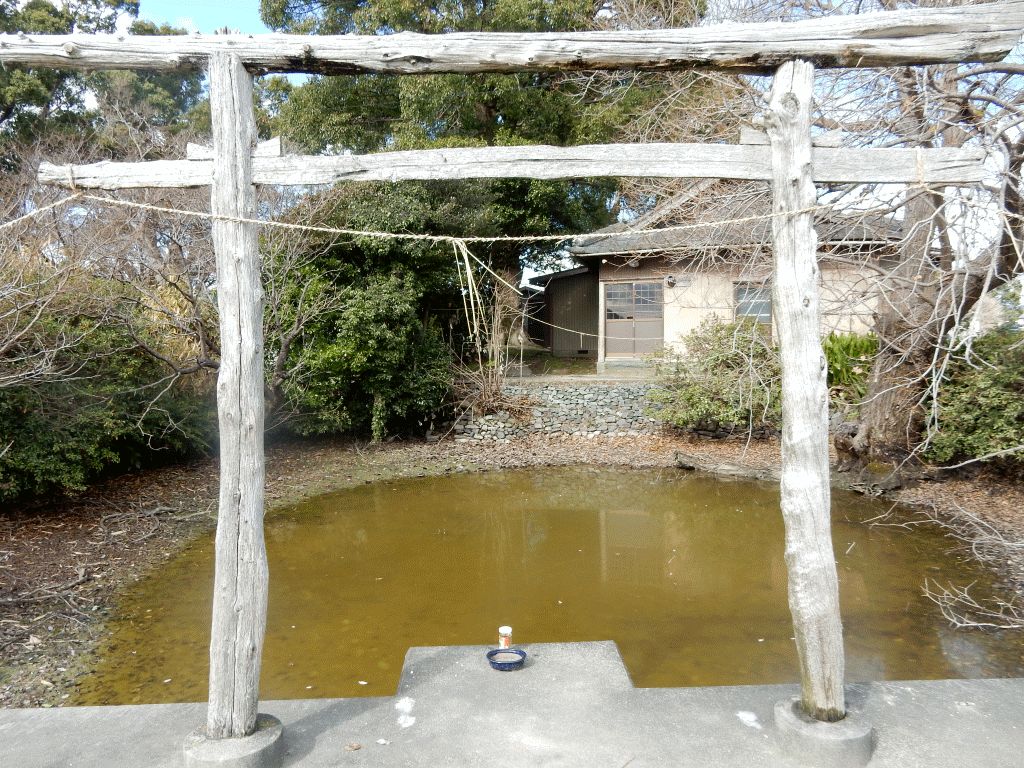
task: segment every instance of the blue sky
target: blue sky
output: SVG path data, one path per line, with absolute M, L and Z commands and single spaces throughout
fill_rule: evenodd
M 259 0 L 140 0 L 139 18 L 159 22 L 166 22 L 176 26 L 207 34 L 225 26 L 243 33 L 260 33 L 269 31 L 261 22 L 259 16 Z

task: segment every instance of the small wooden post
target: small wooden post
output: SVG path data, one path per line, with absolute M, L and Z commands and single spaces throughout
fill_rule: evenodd
M 816 720 L 837 721 L 845 717 L 844 658 L 837 575 L 830 530 L 830 484 L 829 480 L 827 367 L 820 340 L 819 311 L 819 276 L 813 215 L 808 209 L 817 203 L 812 176 L 810 113 L 814 69 L 810 63 L 798 60 L 785 63 L 776 71 L 766 121 L 772 159 L 774 276 L 773 301 L 781 353 L 783 410 L 781 506 L 784 519 L 789 603 L 792 615 L 801 674 L 803 709 Z
M 266 623 L 268 570 L 263 532 L 264 496 L 264 398 L 262 304 L 257 226 L 233 221 L 213 221 L 213 236 L 217 265 L 217 291 L 222 351 L 217 390 L 220 437 L 220 485 L 211 640 L 207 736 L 214 739 L 247 736 L 255 731 L 261 658 Z M 252 182 L 252 152 L 256 142 L 252 78 L 236 55 L 217 54 L 210 57 L 209 73 L 214 159 L 210 206 L 215 215 L 255 219 L 255 193 Z

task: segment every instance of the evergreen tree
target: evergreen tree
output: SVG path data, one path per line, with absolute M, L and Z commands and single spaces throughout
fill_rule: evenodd
M 573 78 L 558 74 L 440 75 L 402 77 L 371 74 L 341 77 L 316 77 L 293 90 L 277 114 L 275 128 L 310 152 L 369 152 L 440 147 L 539 144 L 568 145 L 606 140 L 612 133 L 617 113 L 587 103 Z M 261 10 L 265 24 L 291 33 L 335 33 L 386 34 L 402 31 L 433 33 L 461 31 L 561 31 L 591 28 L 595 8 L 590 0 L 487 0 L 473 4 L 451 3 L 433 4 L 395 0 L 359 2 L 263 0 Z M 425 183 L 386 186 L 397 197 L 401 186 L 415 186 L 445 207 L 453 197 L 463 204 L 448 209 L 447 227 L 452 233 L 486 235 L 571 233 L 596 229 L 611 220 L 608 203 L 615 185 L 611 180 L 550 181 L 507 179 L 461 182 L 457 185 Z M 512 244 L 479 249 L 497 268 L 516 273 L 523 263 L 541 261 L 551 250 Z M 348 226 L 360 223 L 355 213 L 342 207 L 338 214 Z
M 76 116 L 81 113 L 83 90 L 81 75 L 75 72 L 20 67 L 0 68 L 0 133 L 24 133 L 37 128 L 39 124 L 59 116 Z M 68 34 L 74 32 L 113 32 L 119 13 L 134 15 L 138 13 L 138 0 L 80 0 L 60 3 L 47 0 L 30 0 L 26 4 L 14 0 L 0 0 L 0 33 Z

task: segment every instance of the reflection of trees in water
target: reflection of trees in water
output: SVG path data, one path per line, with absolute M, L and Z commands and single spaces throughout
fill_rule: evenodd
M 666 560 L 663 553 L 667 544 L 665 534 L 666 530 L 664 518 L 640 509 L 633 508 L 626 510 L 601 510 L 600 517 L 602 548 L 602 579 L 607 582 L 652 586 L 661 586 L 665 577 L 664 564 Z
M 482 574 L 491 571 L 503 569 L 511 563 L 510 544 L 513 533 L 512 529 L 515 516 L 509 514 L 497 504 L 488 504 L 483 511 L 482 517 L 483 523 L 483 545 L 480 550 L 480 562 L 479 569 Z M 520 525 L 516 519 L 516 527 Z
M 908 511 L 898 509 L 879 517 L 875 508 L 863 499 L 837 494 L 835 500 L 845 511 L 845 520 L 837 519 L 834 529 L 835 549 L 840 568 L 842 606 L 851 679 L 900 679 L 910 675 L 918 679 L 1019 675 L 1021 657 L 1008 651 L 1008 644 L 991 633 L 964 632 L 951 627 L 922 593 L 926 578 L 954 578 L 971 580 L 983 594 L 991 588 L 992 575 L 978 564 L 958 558 L 940 529 L 917 525 L 909 527 L 902 523 Z
M 787 681 L 795 668 L 777 491 L 760 484 L 723 482 L 671 473 L 622 472 L 564 468 L 385 482 L 362 486 L 298 506 L 293 514 L 268 516 L 268 544 L 272 547 L 271 625 L 264 665 L 265 685 L 279 697 L 304 696 L 312 669 L 337 695 L 359 695 L 353 680 L 370 679 L 376 686 L 389 677 L 377 664 L 382 659 L 398 668 L 408 646 L 493 642 L 497 625 L 513 624 L 515 643 L 615 638 L 639 685 L 744 684 Z M 984 581 L 985 574 L 955 560 L 942 534 L 853 525 L 883 511 L 879 502 L 836 493 L 835 551 L 841 567 L 850 680 L 1022 674 L 1019 637 L 951 629 L 920 595 L 924 576 Z M 205 669 L 212 559 L 208 544 L 166 566 L 153 581 L 140 583 L 135 601 L 121 608 L 131 614 L 113 625 L 117 646 L 105 652 L 110 663 L 82 683 L 91 703 L 127 701 L 138 692 L 144 700 L 203 698 Z M 618 560 L 602 579 L 602 558 Z
M 544 513 L 534 514 L 523 508 L 510 510 L 501 505 L 490 505 L 482 512 L 483 530 L 480 567 L 482 572 L 507 570 L 513 572 L 524 572 L 529 568 L 531 560 L 539 556 L 544 544 L 548 539 L 548 522 Z M 501 578 L 502 574 L 498 572 L 496 577 Z

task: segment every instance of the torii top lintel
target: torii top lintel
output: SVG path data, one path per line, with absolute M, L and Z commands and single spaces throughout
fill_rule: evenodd
M 0 35 L 0 63 L 64 69 L 127 69 L 172 70 L 205 67 L 210 56 L 220 53 L 236 54 L 251 73 L 296 72 L 331 74 L 389 73 L 408 74 L 537 71 L 576 69 L 663 69 L 712 68 L 754 73 L 770 71 L 786 60 L 804 59 L 820 67 L 868 67 L 1000 60 L 1017 44 L 1024 29 L 1024 0 L 1007 1 L 946 8 L 922 8 L 786 22 L 730 24 L 670 30 L 543 33 L 480 33 L 313 36 L 288 35 L 142 36 L 104 35 Z

